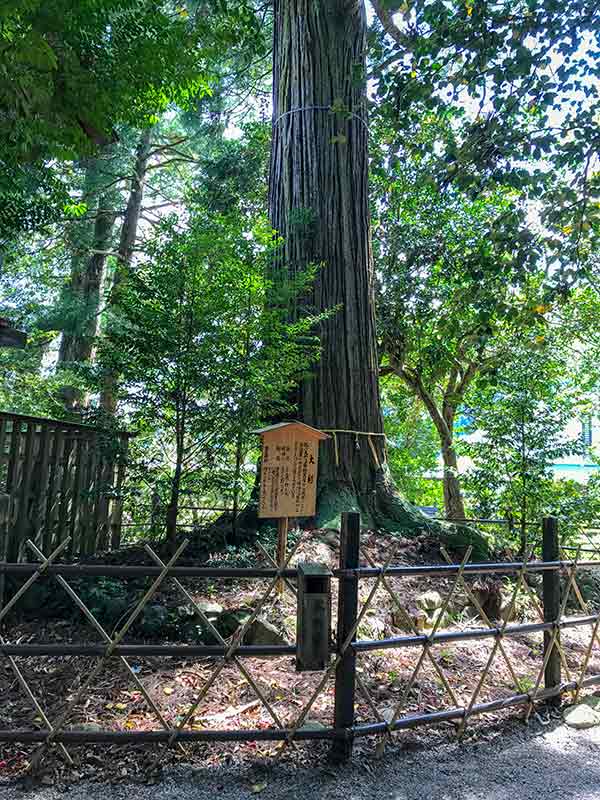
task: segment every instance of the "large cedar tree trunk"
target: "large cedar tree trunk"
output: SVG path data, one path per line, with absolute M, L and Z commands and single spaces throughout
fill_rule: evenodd
M 366 21 L 363 0 L 275 0 L 274 61 L 274 120 L 270 180 L 270 210 L 272 225 L 284 239 L 277 265 L 292 274 L 310 264 L 321 264 L 312 295 L 305 302 L 317 312 L 339 307 L 320 327 L 322 356 L 311 377 L 299 387 L 298 405 L 300 419 L 314 427 L 381 434 L 383 430 L 379 399 L 368 200 L 368 138 L 365 71 Z M 332 440 L 322 445 L 318 483 L 318 522 L 330 522 L 340 510 L 362 509 L 367 523 L 391 516 L 415 524 L 415 513 L 394 494 L 386 476 L 384 439 L 380 436 L 371 437 L 372 449 L 366 436 L 343 433 L 337 435 L 338 464 Z

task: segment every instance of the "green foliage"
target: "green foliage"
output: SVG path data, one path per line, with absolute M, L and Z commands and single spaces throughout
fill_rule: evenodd
M 373 169 L 376 264 L 378 272 L 378 321 L 384 359 L 384 370 L 398 376 L 421 402 L 436 429 L 444 461 L 445 513 L 455 518 L 464 517 L 454 447 L 456 414 L 472 381 L 508 357 L 515 334 L 543 325 L 544 289 L 539 239 L 529 228 L 522 198 L 513 188 L 494 186 L 475 195 L 453 185 L 439 185 L 434 173 L 438 145 L 453 133 L 449 120 L 425 114 L 416 133 L 423 150 L 417 152 L 408 146 L 398 151 L 393 129 L 382 123 Z
M 105 624 L 114 625 L 126 611 L 131 602 L 126 585 L 123 581 L 103 577 L 91 580 L 80 581 L 79 592 L 81 598 L 90 609 L 94 616 Z
M 382 381 L 382 407 L 387 444 L 388 464 L 395 483 L 402 495 L 410 502 L 416 505 L 443 508 L 443 497 L 441 480 L 426 476 L 439 469 L 439 439 L 431 421 L 419 403 L 398 380 L 390 377 Z
M 58 221 L 63 215 L 63 208 L 69 199 L 68 188 L 61 175 L 46 165 L 40 164 L 26 164 L 10 165 L 1 158 L 2 151 L 0 149 L 0 246 L 5 246 L 14 238 L 48 226 Z
M 144 259 L 117 289 L 108 337 L 99 351 L 100 372 L 107 367 L 122 375 L 122 400 L 130 415 L 128 422 L 143 433 L 136 452 L 145 459 L 146 480 L 156 484 L 166 506 L 176 481 L 178 490 L 211 500 L 214 496 L 231 500 L 233 491 L 250 485 L 244 478 L 247 455 L 256 447 L 257 439 L 249 432 L 265 418 L 289 411 L 287 397 L 296 376 L 318 356 L 318 340 L 310 333 L 316 319 L 306 318 L 291 324 L 285 320 L 288 299 L 305 288 L 312 274 L 302 275 L 294 285 L 274 286 L 264 278 L 273 245 L 271 228 L 258 220 L 251 230 L 237 213 L 211 216 L 198 212 L 187 229 L 181 230 L 175 218 L 162 224 Z M 240 474 L 233 476 L 237 453 L 241 454 Z
M 274 285 L 271 273 L 273 232 L 259 219 L 266 206 L 266 176 L 271 130 L 265 97 L 270 17 L 248 0 L 172 3 L 168 0 L 5 0 L 0 11 L 0 312 L 30 333 L 27 349 L 0 351 L 0 408 L 54 416 L 65 414 L 57 393 L 65 385 L 90 390 L 94 406 L 105 369 L 122 375 L 121 421 L 134 429 L 127 512 L 133 521 L 147 524 L 152 497 L 157 503 L 159 522 L 177 487 L 180 506 L 189 498 L 209 505 L 244 504 L 254 484 L 257 441 L 248 432 L 271 416 L 294 415 L 288 391 L 319 353 L 310 318 L 289 325 L 286 312 L 310 281 L 310 273 L 289 286 Z M 441 484 L 423 476 L 437 468 L 441 440 L 455 447 L 456 420 L 468 391 L 472 427 L 479 436 L 466 447 L 475 464 L 467 484 L 475 514 L 535 518 L 552 511 L 579 527 L 598 514 L 598 481 L 585 485 L 552 480 L 551 461 L 579 445 L 563 439 L 561 425 L 574 414 L 596 412 L 599 382 L 598 287 L 590 287 L 599 265 L 598 80 L 598 9 L 593 2 L 538 0 L 493 5 L 427 0 L 418 4 L 382 1 L 372 5 L 396 13 L 386 36 L 375 22 L 369 39 L 375 91 L 369 119 L 379 332 L 387 377 L 382 387 L 390 469 L 401 491 L 414 503 L 441 507 Z M 110 254 L 90 301 L 79 284 L 94 248 L 94 224 L 101 202 L 115 212 L 117 221 L 107 249 L 113 254 L 129 193 L 136 144 L 152 123 L 152 149 L 131 273 L 111 292 L 116 263 Z M 99 319 L 101 334 L 96 361 L 55 365 L 59 336 L 85 336 L 86 321 Z M 109 584 L 91 589 L 90 601 L 102 616 L 123 599 Z M 310 208 L 298 208 L 288 222 L 309 237 L 316 220 Z M 220 546 L 219 532 L 205 540 L 207 552 Z M 334 98 L 332 109 L 346 119 L 350 110 Z M 184 521 L 192 526 L 199 520 L 186 510 Z M 472 534 L 458 531 L 462 545 Z
M 242 136 L 235 140 L 219 139 L 209 152 L 201 156 L 201 169 L 196 177 L 190 199 L 191 204 L 195 206 L 200 204 L 212 213 L 227 214 L 237 207 L 242 214 L 251 216 L 264 211 L 266 204 L 266 172 L 270 143 L 270 125 L 260 122 L 250 122 L 244 124 L 241 129 Z
M 451 184 L 477 197 L 495 185 L 512 186 L 534 197 L 541 211 L 547 235 L 547 244 L 562 269 L 554 274 L 558 284 L 569 285 L 588 270 L 590 252 L 597 249 L 600 217 L 598 204 L 600 181 L 592 166 L 598 151 L 598 130 L 600 58 L 600 13 L 597 3 L 578 0 L 544 0 L 504 1 L 495 3 L 426 1 L 418 3 L 406 2 L 401 5 L 402 15 L 385 19 L 385 10 L 379 14 L 389 35 L 384 37 L 378 24 L 372 34 L 379 112 L 394 127 L 396 142 L 419 157 L 424 151 L 418 132 L 424 116 L 453 116 L 452 131 L 429 155 L 434 163 L 431 174 L 438 187 Z
M 256 53 L 261 53 L 264 41 L 251 3 L 246 0 L 227 0 L 211 5 L 190 3 L 174 7 L 169 1 L 134 0 L 7 0 L 0 10 L 0 199 L 0 241 L 24 231 L 38 229 L 60 219 L 70 201 L 67 187 L 47 162 L 85 158 L 120 138 L 117 129 L 124 125 L 144 126 L 158 122 L 159 115 L 174 104 L 194 109 L 199 99 L 213 92 L 215 63 L 226 53 L 232 61 L 251 45 Z
M 403 153 L 394 152 L 385 142 L 387 128 L 381 130 L 382 142 L 376 152 L 373 183 L 376 201 L 376 253 L 379 276 L 379 321 L 384 350 L 402 366 L 418 375 L 430 393 L 436 384 L 445 382 L 456 366 L 465 370 L 473 363 L 478 371 L 498 353 L 498 333 L 518 329 L 535 322 L 539 281 L 536 275 L 540 253 L 539 243 L 527 224 L 524 207 L 517 192 L 509 188 L 497 188 L 472 196 L 452 186 L 439 187 L 432 175 L 435 145 L 447 135 L 449 124 L 427 115 L 421 121 L 418 133 L 424 153 L 416 157 L 408 147 Z
M 569 484 L 554 484 L 552 464 L 564 456 L 584 452 L 582 442 L 566 433 L 568 423 L 576 417 L 585 399 L 577 385 L 570 381 L 563 354 L 552 339 L 540 342 L 524 340 L 518 344 L 514 359 L 499 367 L 477 386 L 470 396 L 468 404 L 469 427 L 475 435 L 472 441 L 463 444 L 462 450 L 473 459 L 474 465 L 465 481 L 477 515 L 484 517 L 511 513 L 520 527 L 527 521 L 538 521 L 544 514 L 560 512 L 561 496 L 566 508 Z
M 73 579 L 71 583 L 74 589 L 82 600 L 90 609 L 94 615 L 103 625 L 112 627 L 135 600 L 136 592 L 139 596 L 140 587 L 131 583 L 127 585 L 122 580 L 101 577 L 97 578 Z M 65 592 L 56 590 L 56 582 L 52 579 L 42 579 L 26 592 L 18 608 L 20 612 L 38 617 L 61 617 L 68 616 L 74 619 L 83 619 L 81 612 Z M 16 583 L 10 588 L 17 589 Z
M 184 6 L 174 10 L 169 4 L 150 0 L 82 0 L 74 4 L 68 0 L 31 0 L 24 2 L 3 3 L 0 15 L 0 53 L 5 78 L 0 91 L 0 105 L 5 111 L 5 120 L 0 131 L 8 153 L 25 160 L 47 157 L 67 158 L 90 152 L 90 144 L 99 144 L 113 138 L 112 130 L 119 123 L 140 123 L 151 121 L 172 102 L 184 104 L 210 90 L 210 59 L 218 47 L 237 48 L 245 36 L 257 34 L 251 7 L 243 2 L 220 3 L 218 8 L 208 14 L 205 7 L 191 14 Z
M 58 391 L 66 376 L 59 377 L 43 368 L 43 364 L 50 342 L 47 332 L 29 331 L 27 347 L 23 350 L 0 348 L 0 410 L 57 418 L 65 418 L 64 408 L 58 399 Z M 78 382 L 78 376 L 69 376 L 75 386 Z
M 600 520 L 600 475 L 596 474 L 590 477 L 586 483 L 563 479 L 555 481 L 548 499 L 547 507 L 552 514 L 559 517 L 560 523 L 561 540 L 563 543 L 571 539 L 585 545 L 589 543 L 582 534 L 584 528 L 597 527 Z
M 20 247 L 14 246 L 5 250 L 0 273 L 0 317 L 8 317 L 16 327 L 27 331 L 28 336 L 26 349 L 0 348 L 0 409 L 29 414 L 56 417 L 64 416 L 64 409 L 58 399 L 58 390 L 62 381 L 52 369 L 56 329 L 47 323 L 54 302 L 59 293 L 63 278 L 63 266 L 57 263 L 49 247 L 44 246 L 42 240 L 34 239 L 30 242 L 24 242 Z M 71 376 L 73 381 L 77 382 L 76 376 Z

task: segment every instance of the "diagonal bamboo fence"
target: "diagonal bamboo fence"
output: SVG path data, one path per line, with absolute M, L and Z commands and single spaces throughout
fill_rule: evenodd
M 345 761 L 352 757 L 354 741 L 361 737 L 377 737 L 379 755 L 399 731 L 450 722 L 460 738 L 473 717 L 522 706 L 527 720 L 540 703 L 557 706 L 568 692 L 576 703 L 582 691 L 600 686 L 600 613 L 586 604 L 577 580 L 600 566 L 600 560 L 561 560 L 558 519 L 546 516 L 542 526 L 542 560 L 526 555 L 517 562 L 470 562 L 470 547 L 457 564 L 442 547 L 443 563 L 419 564 L 393 563 L 399 543 L 393 543 L 383 563 L 377 564 L 361 543 L 360 518 L 356 512 L 342 514 L 339 568 L 331 570 L 331 579 L 339 581 L 337 627 L 334 637 L 322 590 L 300 584 L 306 565 L 290 566 L 300 546 L 302 535 L 282 565 L 268 554 L 269 567 L 218 567 L 178 563 L 189 542 L 185 539 L 166 563 L 147 543 L 145 549 L 153 564 L 60 563 L 59 559 L 69 546 L 68 538 L 47 554 L 30 541 L 26 546 L 37 560 L 29 563 L 0 563 L 0 576 L 14 576 L 18 587 L 0 610 L 0 663 L 4 658 L 30 704 L 32 719 L 14 718 L 0 706 L 0 742 L 29 746 L 26 768 L 32 771 L 54 747 L 71 763 L 69 748 L 81 744 L 162 744 L 172 747 L 194 742 L 281 742 L 279 752 L 301 740 L 330 740 L 334 760 Z M 102 640 L 91 644 L 87 637 L 62 641 L 24 641 L 3 624 L 32 585 L 47 580 L 61 586 Z M 428 633 L 411 623 L 411 632 L 369 640 L 360 638 L 359 630 L 379 591 L 410 619 L 402 582 L 392 583 L 391 578 L 445 578 L 441 611 Z M 152 730 L 121 718 L 105 728 L 79 729 L 78 722 L 96 688 L 95 681 L 107 665 L 124 670 L 158 723 Z M 131 642 L 136 621 L 169 581 L 214 639 L 213 644 Z M 188 578 L 255 579 L 268 584 L 254 595 L 253 611 L 227 640 L 181 581 Z M 206 700 L 212 687 L 219 685 L 229 665 L 238 670 L 271 721 L 250 727 L 241 719 L 229 728 L 207 727 L 204 721 Z M 102 625 L 70 579 L 101 575 L 113 578 L 147 578 L 146 589 L 111 632 Z M 316 681 L 291 704 L 289 693 L 276 691 L 274 698 L 253 673 L 258 659 L 296 655 L 298 669 L 313 642 L 324 634 L 329 653 L 323 666 L 313 669 Z M 189 662 L 202 660 L 202 674 L 185 704 L 161 710 L 155 681 L 140 677 L 129 661 L 158 656 Z M 296 643 L 246 645 L 243 637 L 269 603 L 280 580 L 296 596 L 298 621 Z M 95 657 L 95 665 L 87 661 L 78 675 L 75 665 L 70 687 L 52 710 L 39 675 L 50 681 L 52 670 L 32 671 L 27 662 L 38 657 Z M 509 610 L 501 619 L 490 619 L 468 580 L 481 575 L 512 576 Z M 369 661 L 368 653 L 391 650 L 405 651 L 403 674 L 398 693 L 383 699 L 372 691 L 382 681 L 381 666 Z M 487 656 L 476 667 L 476 679 L 469 688 L 464 677 L 469 661 L 457 672 L 440 650 L 452 643 L 488 641 Z M 442 630 L 442 621 L 456 592 L 464 591 L 478 614 L 475 628 L 472 619 L 451 630 Z M 529 639 L 535 679 L 524 685 L 521 668 L 508 642 L 534 634 L 539 638 L 540 649 Z M 319 697 L 332 694 L 333 716 L 316 727 L 309 719 Z M 519 596 L 528 598 L 537 622 L 509 623 Z M 567 632 L 577 629 L 589 632 L 588 644 L 567 651 Z M 410 694 L 419 682 L 436 685 L 435 693 L 416 705 Z M 498 684 L 491 669 L 497 661 L 508 670 Z M 435 668 L 431 678 L 422 675 L 426 662 Z M 539 595 L 529 581 L 540 575 Z M 492 696 L 482 693 L 485 682 L 491 682 Z M 318 603 L 303 605 L 311 592 Z M 370 587 L 359 594 L 361 582 Z

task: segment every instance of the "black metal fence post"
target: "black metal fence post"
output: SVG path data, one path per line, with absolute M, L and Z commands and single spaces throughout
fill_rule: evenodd
M 352 648 L 347 648 L 336 668 L 334 725 L 337 730 L 344 730 L 345 734 L 334 741 L 331 753 L 332 758 L 339 763 L 351 759 L 353 745 L 352 728 L 354 724 L 355 686 L 356 680 L 356 654 Z M 358 577 L 353 576 L 339 578 L 337 637 L 338 647 L 341 647 L 351 632 L 356 622 L 358 609 Z M 360 514 L 355 512 L 343 512 L 341 518 L 340 569 L 356 569 L 359 565 L 360 527 Z
M 11 511 L 11 496 L 3 493 L 0 496 L 0 560 L 4 562 L 7 558 L 9 546 L 9 534 Z M 5 588 L 6 577 L 4 573 L 0 573 L 0 612 L 4 606 Z
M 544 621 L 557 623 L 560 611 L 560 573 L 557 569 L 543 571 L 543 599 Z M 561 661 L 558 647 L 553 646 L 551 654 L 547 654 L 553 640 L 553 631 L 544 631 L 544 657 L 547 661 L 544 676 L 546 689 L 554 688 L 561 685 Z M 558 522 L 557 517 L 545 517 L 542 522 L 543 536 L 543 562 L 560 561 Z M 549 699 L 549 705 L 559 706 L 562 698 L 558 695 Z M 560 635 L 558 631 L 556 642 L 560 642 Z

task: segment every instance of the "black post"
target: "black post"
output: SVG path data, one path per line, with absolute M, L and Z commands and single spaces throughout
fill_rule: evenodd
M 7 494 L 0 494 L 0 561 L 7 561 L 9 545 L 9 533 L 11 505 L 11 496 Z M 5 575 L 3 572 L 0 576 L 0 612 L 4 606 L 5 586 Z
M 543 574 L 543 598 L 544 622 L 558 622 L 560 610 L 560 574 L 558 570 L 545 570 Z M 543 561 L 560 561 L 558 530 L 558 519 L 554 517 L 545 517 L 542 524 L 543 530 Z M 553 688 L 561 685 L 561 664 L 559 651 L 557 647 L 553 647 L 547 661 L 544 678 L 546 689 Z M 553 631 L 544 631 L 544 657 L 546 658 L 553 636 Z M 548 700 L 550 705 L 559 706 L 562 698 L 558 695 Z M 560 638 L 560 632 L 556 635 Z
M 349 647 L 342 657 L 336 668 L 334 725 L 336 729 L 345 731 L 345 735 L 335 740 L 332 747 L 331 758 L 340 763 L 348 760 L 352 757 L 353 741 L 351 730 L 354 724 L 354 713 L 356 670 L 356 653 Z M 339 585 L 337 635 L 338 648 L 342 646 L 356 623 L 358 608 L 358 577 L 340 577 Z M 341 517 L 340 569 L 356 569 L 359 565 L 360 525 L 360 514 L 355 512 L 343 512 Z

